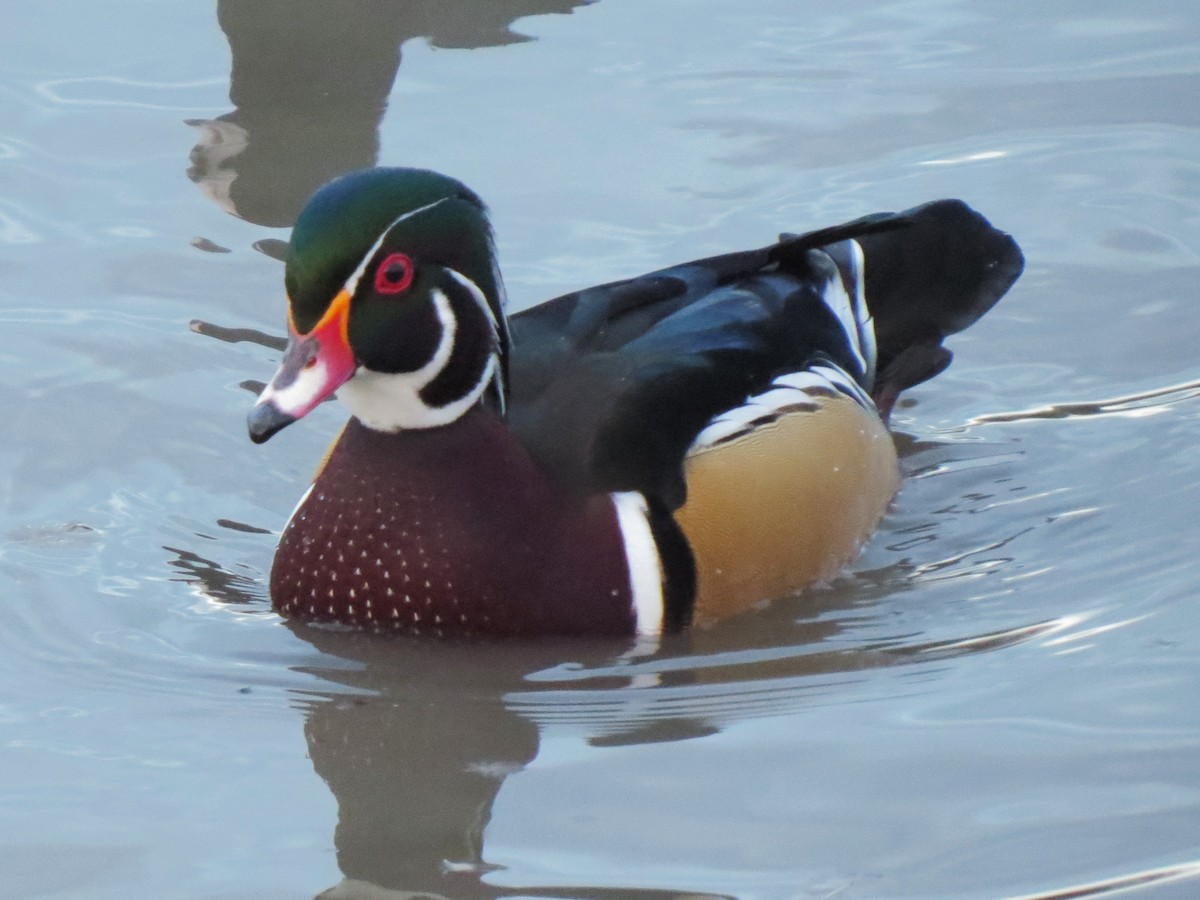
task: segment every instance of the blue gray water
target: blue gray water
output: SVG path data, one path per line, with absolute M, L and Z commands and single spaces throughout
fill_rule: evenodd
M 0 898 L 245 898 L 441 896 L 971 898 L 1104 894 L 1137 883 L 1156 897 L 1200 892 L 1200 564 L 1196 559 L 1200 489 L 1200 11 L 1184 0 L 1052 2 L 717 0 L 563 0 L 136 2 L 9 0 L 0 13 L 0 747 Z M 338 636 L 285 625 L 268 609 L 264 583 L 276 535 L 342 417 L 332 404 L 262 448 L 246 440 L 242 415 L 278 353 L 221 329 L 284 330 L 279 243 L 305 194 L 331 173 L 375 162 L 430 166 L 462 178 L 491 203 L 514 307 L 589 284 L 874 211 L 960 195 L 1021 240 L 1028 273 L 984 322 L 953 340 L 955 366 L 911 395 L 894 420 L 908 478 L 880 532 L 842 578 L 628 663 L 611 644 L 483 645 Z

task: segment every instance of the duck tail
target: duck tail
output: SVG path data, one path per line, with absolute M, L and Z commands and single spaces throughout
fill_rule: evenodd
M 894 215 L 870 216 L 851 225 L 871 224 L 848 239 L 822 247 L 836 262 L 848 289 L 857 289 L 860 281 L 874 328 L 876 363 L 871 393 L 885 421 L 901 392 L 940 373 L 949 365 L 953 354 L 942 345 L 943 338 L 967 328 L 987 312 L 1011 287 L 1023 270 L 1024 258 L 1015 240 L 960 200 L 937 200 Z

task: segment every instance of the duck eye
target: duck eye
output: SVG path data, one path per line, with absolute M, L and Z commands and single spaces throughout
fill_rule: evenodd
M 410 257 L 402 253 L 392 253 L 386 257 L 376 269 L 375 278 L 375 290 L 381 294 L 397 294 L 407 290 L 411 286 L 414 276 L 414 266 Z

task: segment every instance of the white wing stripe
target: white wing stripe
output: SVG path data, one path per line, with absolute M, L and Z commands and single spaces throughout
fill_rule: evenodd
M 822 299 L 826 306 L 837 316 L 861 372 L 866 372 L 868 365 L 862 351 L 859 327 L 859 322 L 839 273 L 837 271 L 826 283 L 822 292 Z
M 865 256 L 861 246 L 856 240 L 850 240 L 851 276 L 854 292 L 853 298 L 855 315 L 858 326 L 858 334 L 862 355 L 866 359 L 867 367 L 865 372 L 867 383 L 874 383 L 877 349 L 872 317 L 865 296 Z

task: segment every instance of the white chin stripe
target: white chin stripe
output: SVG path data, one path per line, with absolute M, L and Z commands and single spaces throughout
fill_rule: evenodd
M 447 274 L 457 283 L 467 291 L 488 320 L 494 339 L 499 340 L 499 324 L 495 313 L 488 302 L 482 290 L 471 280 L 454 269 L 446 269 Z
M 478 383 L 466 395 L 444 406 L 429 406 L 421 396 L 422 390 L 436 378 L 450 359 L 457 330 L 457 320 L 445 294 L 435 289 L 433 299 L 442 331 L 442 337 L 430 361 L 416 371 L 405 373 L 382 373 L 362 367 L 338 392 L 338 396 L 349 411 L 365 425 L 376 430 L 392 432 L 407 429 L 421 429 L 446 425 L 457 419 L 478 401 L 495 375 L 497 362 L 494 354 L 490 357 Z
M 641 635 L 656 635 L 662 632 L 664 612 L 664 576 L 660 554 L 650 525 L 648 505 L 644 496 L 636 491 L 611 494 L 623 540 L 630 580 L 630 586 L 637 633 Z

